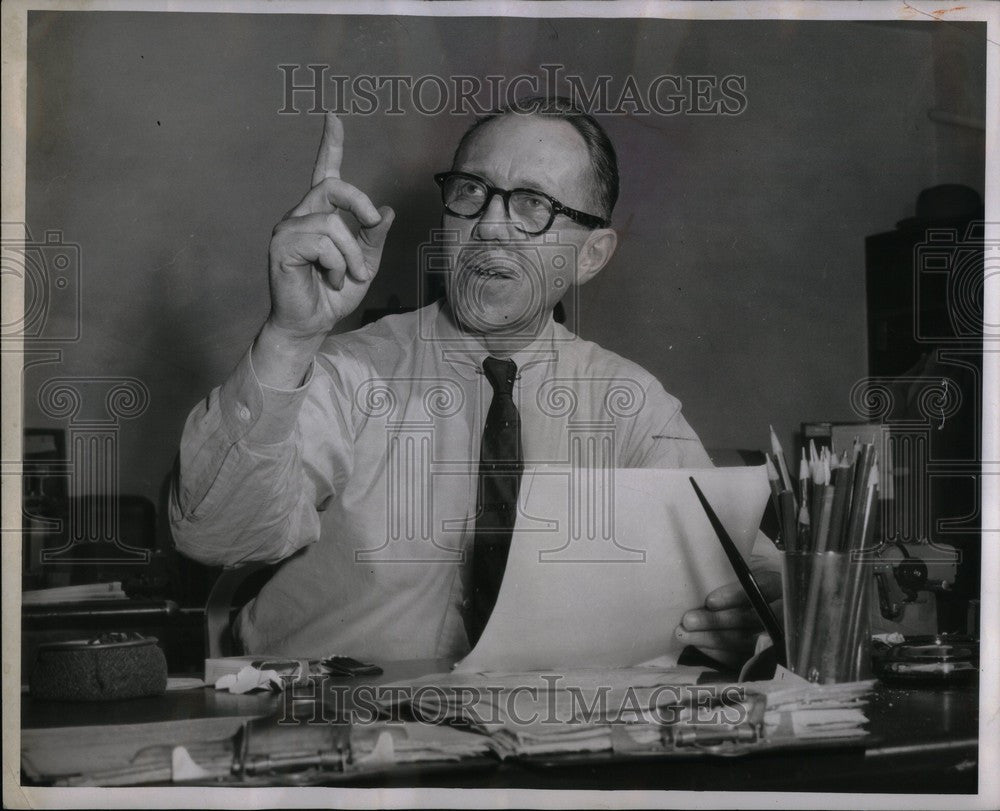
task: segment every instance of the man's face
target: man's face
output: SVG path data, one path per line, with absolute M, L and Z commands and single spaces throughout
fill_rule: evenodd
M 533 336 L 576 278 L 577 258 L 591 231 L 559 214 L 547 232 L 533 236 L 524 235 L 508 217 L 501 195 L 495 195 L 478 218 L 466 219 L 443 213 L 443 227 L 459 235 L 459 240 L 448 248 L 450 272 L 446 282 L 448 300 L 457 318 L 466 329 L 479 334 Z M 501 189 L 525 188 L 544 192 L 569 208 L 598 213 L 593 198 L 593 177 L 586 145 L 577 131 L 565 121 L 532 115 L 507 114 L 482 126 L 474 133 L 455 160 L 454 171 L 472 174 Z

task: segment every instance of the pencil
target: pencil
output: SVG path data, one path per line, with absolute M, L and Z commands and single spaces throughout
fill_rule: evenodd
M 796 520 L 794 498 L 794 494 L 788 490 L 783 490 L 779 496 L 781 522 L 786 551 L 793 552 L 797 550 L 797 539 Z
M 860 449 L 855 466 L 850 515 L 846 528 L 846 543 L 845 550 L 850 551 L 861 548 L 864 544 L 863 529 L 863 524 L 866 508 L 866 491 L 869 486 L 871 468 L 874 461 L 874 447 L 870 444 L 865 444 Z
M 688 477 L 725 552 L 744 590 L 760 620 L 770 636 L 780 663 L 785 666 L 785 644 L 783 631 L 776 617 L 761 590 L 749 567 L 693 477 Z
M 829 545 L 830 530 L 835 493 L 835 489 L 831 484 L 826 484 L 821 488 L 819 517 L 814 539 L 814 551 L 818 553 L 825 552 Z
M 846 513 L 849 508 L 850 482 L 852 481 L 850 469 L 847 465 L 847 453 L 845 452 L 843 461 L 833 472 L 834 499 L 831 512 L 831 519 L 827 547 L 832 551 L 841 551 L 843 531 Z
M 854 657 L 858 651 L 867 601 L 862 599 L 864 589 L 868 588 L 871 581 L 870 570 L 862 558 L 854 559 L 854 550 L 859 551 L 867 546 L 867 540 L 874 535 L 878 512 L 879 469 L 876 459 L 869 466 L 865 484 L 865 492 L 858 509 L 861 516 L 859 523 L 858 537 L 852 539 L 852 547 L 848 554 L 852 557 L 847 567 L 848 577 L 845 589 L 846 599 L 845 605 L 848 611 L 846 632 L 842 635 L 841 650 L 837 653 L 842 660 L 847 657 Z M 876 457 L 877 453 L 872 447 L 869 457 Z M 858 664 L 852 661 L 852 668 Z
M 782 518 L 781 513 L 780 497 L 781 489 L 779 481 L 779 475 L 770 457 L 765 452 L 766 471 L 769 484 L 771 491 L 771 501 L 775 514 L 779 530 L 779 538 L 775 541 L 780 544 L 783 543 Z
M 809 502 L 810 473 L 808 463 L 805 456 L 805 452 L 803 448 L 799 471 L 800 506 L 798 513 L 798 547 L 803 550 L 808 550 L 811 546 L 811 522 Z
M 793 486 L 782 448 L 775 432 L 773 426 L 769 426 L 771 447 L 781 478 L 783 488 L 792 491 Z
M 817 632 L 816 623 L 820 600 L 821 592 L 831 593 L 832 589 L 829 584 L 830 564 L 824 553 L 827 549 L 834 494 L 834 486 L 827 484 L 820 488 L 820 517 L 815 531 L 812 551 L 817 555 L 813 565 L 817 567 L 812 571 L 807 593 L 805 613 L 802 619 L 799 656 L 794 671 L 805 678 L 809 678 L 807 671 L 814 637 Z
M 828 458 L 824 446 L 823 453 L 810 463 L 812 485 L 810 495 L 810 514 L 813 539 L 815 541 L 819 525 L 823 487 L 829 484 L 829 475 L 830 475 Z

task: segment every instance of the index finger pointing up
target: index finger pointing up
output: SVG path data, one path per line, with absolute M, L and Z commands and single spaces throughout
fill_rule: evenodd
M 324 130 L 313 172 L 312 185 L 314 187 L 327 177 L 339 178 L 343 151 L 344 131 L 342 123 L 337 116 L 329 112 L 325 116 Z

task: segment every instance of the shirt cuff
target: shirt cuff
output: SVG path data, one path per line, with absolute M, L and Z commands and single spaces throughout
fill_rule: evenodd
M 232 442 L 244 441 L 249 444 L 262 446 L 278 444 L 286 440 L 292 434 L 314 373 L 314 365 L 311 361 L 303 384 L 294 390 L 275 389 L 262 384 L 257 377 L 252 365 L 249 349 L 226 382 L 221 386 L 219 396 L 223 423 Z

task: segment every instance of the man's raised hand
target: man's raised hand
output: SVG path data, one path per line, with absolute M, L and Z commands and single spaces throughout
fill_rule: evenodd
M 332 114 L 327 114 L 309 192 L 274 228 L 269 249 L 269 280 L 272 308 L 251 353 L 254 369 L 260 382 L 277 389 L 298 387 L 324 337 L 344 318 L 358 307 L 378 270 L 385 241 L 395 215 L 387 205 L 377 210 L 366 194 L 340 178 L 344 136 L 343 124 Z M 347 211 L 362 225 L 355 237 L 340 214 Z
M 312 187 L 300 203 L 275 226 L 269 249 L 269 275 L 271 294 L 271 312 L 268 321 L 292 339 L 316 343 L 359 305 L 378 269 L 385 240 L 395 214 L 387 205 L 377 210 L 366 194 L 340 178 L 344 136 L 343 125 L 335 115 L 328 113 L 312 179 Z M 340 214 L 347 211 L 362 225 L 357 235 L 352 234 Z

